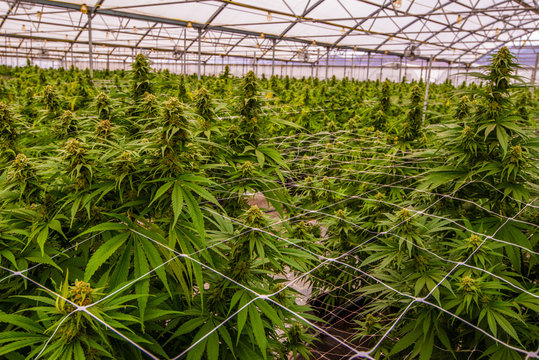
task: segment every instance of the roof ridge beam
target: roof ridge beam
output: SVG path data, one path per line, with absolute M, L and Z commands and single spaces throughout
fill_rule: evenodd
M 193 28 L 204 29 L 206 27 L 211 30 L 230 33 L 240 34 L 250 36 L 259 37 L 263 33 L 221 26 L 210 25 L 182 20 L 172 19 L 146 15 L 134 13 L 117 11 L 108 9 L 100 9 L 99 14 L 104 15 L 131 19 L 136 20 L 155 22 L 172 25 L 187 27 L 189 22 Z M 80 5 L 76 4 L 51 0 L 34 0 L 36 4 L 75 10 L 80 10 Z M 305 44 L 312 44 L 311 40 L 284 36 L 283 40 Z M 385 51 L 357 47 L 358 51 L 371 52 L 385 54 Z M 274 39 L 279 39 L 279 35 L 269 34 L 264 34 L 265 38 Z M 388 50 L 387 55 L 401 56 L 404 54 Z M 333 47 L 334 43 L 319 43 L 318 46 L 329 47 Z M 338 46 L 342 49 L 354 49 L 354 46 Z M 443 59 L 437 59 L 440 61 L 448 62 L 451 60 Z M 425 60 L 430 59 L 427 57 L 419 57 Z M 223 1 L 234 3 L 228 0 L 220 0 Z M 88 10 L 93 9 L 93 7 L 88 7 Z

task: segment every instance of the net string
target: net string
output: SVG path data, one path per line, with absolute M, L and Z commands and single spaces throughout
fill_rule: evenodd
M 490 236 L 484 239 L 478 247 L 462 262 L 457 263 L 429 292 L 425 297 L 417 298 L 419 297 L 410 297 L 412 300 L 384 335 L 367 353 L 370 354 L 375 351 L 378 346 L 382 343 L 389 334 L 396 326 L 397 324 L 408 311 L 415 302 L 420 302 L 432 306 L 457 319 L 462 321 L 476 330 L 479 331 L 493 340 L 515 351 L 531 356 L 533 355 L 533 353 L 513 346 L 502 341 L 480 328 L 443 308 L 442 308 L 426 300 L 461 264 L 466 264 L 479 250 L 486 241 L 496 235 L 509 220 L 507 218 L 504 223 Z M 524 206 L 514 217 L 517 217 L 525 208 Z M 350 360 L 358 358 L 355 355 Z
M 77 311 L 87 311 L 87 308 L 89 307 L 82 308 L 83 307 L 78 307 L 81 309 L 77 309 Z M 261 299 L 265 299 L 266 295 L 262 295 Z M 253 229 L 250 231 L 257 231 L 261 229 L 259 229 Z M 168 261 L 164 263 L 161 265 L 164 266 Z M 94 304 L 89 304 L 92 306 L 96 304 L 97 303 L 92 303 Z M 22 274 L 15 274 L 13 275 L 18 275 L 22 276 Z M 282 307 L 282 305 L 280 304 L 275 304 L 277 305 Z M 40 283 L 39 286 L 44 288 Z M 109 294 L 109 296 L 113 296 L 113 294 Z M 360 354 L 361 352 L 357 353 L 359 352 L 355 351 L 356 353 Z M 151 269 L 155 271 L 157 268 L 153 269 Z M 101 301 L 105 300 L 103 299 L 99 300 Z M 109 324 L 103 324 L 106 326 Z M 12 271 L 8 269 L 7 269 L 5 270 Z M 252 300 L 255 301 L 256 299 L 256 298 Z M 148 274 L 146 276 L 150 274 L 148 272 Z M 51 293 L 55 294 L 54 292 Z M 508 221 L 507 219 L 506 223 Z M 333 261 L 333 260 L 334 259 L 330 260 Z M 143 275 L 142 279 L 144 277 Z M 419 301 L 419 300 L 420 299 L 416 300 Z M 65 320 L 66 319 L 62 320 L 65 321 Z M 386 186 L 388 185 L 383 185 Z M 373 191 L 375 190 L 370 190 Z M 313 211 L 308 211 L 311 212 Z M 220 215 L 222 214 L 217 214 Z M 485 241 L 487 240 L 486 238 Z M 294 245 L 296 244 L 291 244 Z M 342 254 L 345 255 L 347 254 Z M 307 322 L 309 323 L 308 320 Z M 130 339 L 125 339 L 128 340 Z M 274 225 L 273 223 L 272 225 Z M 493 235 L 495 235 L 494 233 Z M 25 275 L 24 277 L 26 277 Z M 37 282 L 36 284 L 38 284 Z M 286 310 L 288 310 L 287 308 Z M 297 313 L 296 315 L 298 315 Z
M 21 277 L 54 296 L 64 301 L 74 307 L 74 310 L 63 317 L 55 328 L 52 334 L 34 359 L 38 359 L 44 352 L 54 336 L 57 332 L 62 324 L 70 317 L 77 312 L 82 311 L 107 328 L 112 331 L 151 358 L 155 360 L 159 360 L 158 358 L 138 344 L 98 317 L 89 311 L 87 310 L 92 306 L 80 306 L 47 287 L 32 279 L 20 272 L 17 272 L 7 268 L 0 266 L 0 268 L 11 273 L 15 276 Z
M 465 202 L 473 205 L 490 214 L 500 218 L 507 218 L 507 216 L 497 213 L 485 207 L 474 201 L 452 196 L 449 199 Z M 316 174 L 304 173 L 299 173 L 303 175 L 309 176 L 313 179 L 299 184 L 289 184 L 290 187 L 316 189 L 318 188 L 305 186 L 306 184 L 315 183 L 320 181 Z M 392 185 L 391 188 L 396 188 L 429 195 L 438 196 L 444 196 L 444 194 L 428 191 L 406 186 Z M 377 186 L 384 185 L 379 183 L 334 176 L 324 176 L 324 178 L 335 180 L 352 182 L 356 182 L 364 184 Z M 236 195 L 219 199 L 225 200 L 244 197 L 246 194 L 238 194 L 220 188 L 220 184 L 214 186 L 210 185 L 215 191 L 232 194 L 236 194 Z M 253 180 L 281 184 L 281 182 L 277 180 L 254 178 L 244 178 L 237 180 L 237 182 Z M 539 228 L 539 225 L 522 220 L 514 219 L 512 221 L 524 224 L 535 228 Z M 281 190 L 281 188 L 274 188 L 260 191 L 256 193 L 264 194 Z M 368 198 L 361 198 L 362 200 L 375 202 L 379 200 Z M 323 189 L 325 191 L 334 192 L 340 195 L 348 195 L 332 190 Z M 471 184 L 484 182 L 474 180 L 469 182 Z M 525 206 L 533 207 L 532 203 L 524 204 Z M 205 201 L 200 204 L 206 204 L 210 203 L 209 201 Z M 277 201 L 283 201 L 273 198 L 268 198 Z M 293 207 L 294 205 L 282 202 Z
M 450 199 L 459 201 L 471 204 L 492 215 L 502 218 L 507 218 L 507 216 L 497 213 L 491 210 L 486 208 L 478 203 L 474 201 L 453 196 Z M 392 188 L 396 188 L 429 195 L 439 196 L 443 196 L 444 194 L 429 191 L 406 186 L 393 185 Z M 370 185 L 379 185 L 379 183 L 372 182 L 355 179 L 336 176 L 331 176 L 323 176 L 326 178 L 346 182 L 355 182 Z M 513 221 L 528 225 L 532 227 L 539 228 L 539 225 L 522 220 L 514 219 Z M 299 172 L 294 172 L 305 176 L 316 177 L 317 175 L 315 174 Z M 474 180 L 469 183 L 479 183 L 483 184 L 485 182 L 481 181 Z M 523 204 L 528 206 L 533 208 L 533 204 Z M 306 183 L 313 183 L 320 180 L 314 180 Z M 262 181 L 271 181 L 273 180 L 265 179 Z M 508 197 L 509 198 L 516 201 L 514 198 Z M 303 186 L 303 182 L 299 187 Z
M 73 249 L 96 237 L 102 233 L 103 232 L 99 232 L 87 238 L 82 241 L 78 242 L 74 245 L 50 257 L 51 260 L 63 254 L 64 254 Z M 42 263 L 37 263 L 37 264 L 26 269 L 20 271 L 16 271 L 16 273 L 20 273 L 23 274 L 32 270 L 44 264 Z M 17 275 L 13 273 L 11 273 L 11 274 L 1 279 L 0 278 L 0 283 L 9 278 Z M 8 271 L 11 272 L 11 270 Z
M 423 298 L 415 297 L 401 292 L 386 284 L 382 281 L 359 269 L 339 260 L 339 259 L 348 255 L 353 252 L 358 248 L 364 245 L 380 235 L 388 233 L 408 220 L 405 220 L 401 222 L 389 229 L 376 235 L 349 251 L 335 258 L 328 258 L 317 254 L 296 244 L 265 230 L 255 229 L 256 231 L 260 231 L 279 239 L 299 248 L 304 251 L 320 257 L 325 260 L 322 264 L 330 261 L 338 263 L 344 266 L 349 267 L 357 271 L 379 283 L 390 290 L 402 296 L 409 297 L 412 301 L 397 319 L 391 328 L 386 333 L 382 339 L 369 351 L 369 354 L 373 352 L 387 336 L 409 309 L 415 302 L 421 302 L 430 305 L 431 303 L 425 300 L 460 266 L 464 265 L 475 255 L 480 248 L 487 240 L 492 239 L 508 221 L 518 216 L 527 207 L 524 207 L 513 217 L 506 219 L 504 223 L 491 235 L 486 236 L 480 245 L 468 257 L 464 262 L 456 262 L 454 267 L 447 273 L 441 281 L 437 283 L 433 289 Z M 507 345 L 502 341 L 496 338 L 480 328 L 466 321 L 463 321 L 476 329 L 501 344 Z M 527 354 L 532 354 L 529 352 L 519 348 L 508 345 L 509 348 Z M 436 202 L 425 209 L 414 213 L 411 217 L 422 214 L 430 207 L 434 206 Z M 446 310 L 444 311 L 460 320 L 465 320 Z M 241 225 L 246 226 L 240 222 L 234 221 Z M 365 354 L 357 354 L 357 356 L 362 356 Z M 221 214 L 215 213 L 216 215 L 225 216 Z M 532 296 L 536 297 L 538 296 L 532 293 Z M 442 196 L 437 202 L 444 198 Z M 525 290 L 521 288 L 524 292 L 529 293 Z M 229 220 L 235 221 L 230 218 Z M 459 190 L 458 188 L 455 192 Z
M 90 307 L 98 304 L 128 288 L 132 285 L 140 280 L 145 278 L 158 269 L 164 266 L 170 262 L 180 257 L 186 257 L 185 253 L 174 257 L 168 260 L 139 277 L 129 282 L 125 285 L 120 288 L 97 301 L 87 306 L 81 310 L 89 314 L 90 314 L 87 309 Z M 130 343 L 138 348 L 150 357 L 155 358 L 155 356 L 131 340 L 124 335 L 120 335 Z M 54 294 L 56 293 L 51 290 L 36 282 L 32 281 L 45 289 L 47 289 L 49 293 Z M 232 237 L 221 242 L 222 243 L 226 242 L 233 238 L 240 236 L 241 234 Z M 210 248 L 209 246 L 207 248 L 196 251 L 195 254 Z M 75 305 L 75 309 L 73 313 L 79 310 L 80 307 Z M 101 319 L 96 318 L 97 321 L 105 325 Z M 296 215 L 296 218 L 307 214 L 309 213 Z M 152 239 L 148 238 L 158 244 L 163 245 L 162 244 Z M 6 270 L 13 273 L 17 273 L 6 268 Z M 41 353 L 45 350 L 46 346 L 42 349 Z M 285 221 L 291 220 L 293 218 L 289 218 Z M 214 244 L 212 247 L 216 246 L 219 244 Z M 107 328 L 111 325 L 106 324 Z M 244 233 L 252 231 L 253 230 L 249 230 Z M 380 187 L 388 186 L 389 185 L 384 185 Z M 335 206 L 333 205 L 329 205 L 328 207 Z M 55 328 L 58 329 L 60 324 Z M 378 189 L 375 189 L 368 192 L 370 192 Z M 114 329 L 115 333 L 118 330 Z M 50 338 L 47 343 L 47 345 L 50 341 Z M 273 224 L 267 226 L 273 226 Z M 21 273 L 20 276 L 24 276 Z M 57 333 L 55 331 L 53 334 Z
M 116 291 L 101 299 L 97 302 L 90 305 L 93 305 L 102 301 L 109 297 L 114 295 L 119 292 L 124 290 L 130 286 L 137 281 L 145 277 L 156 270 L 158 268 L 154 268 L 144 275 L 132 281 Z M 196 262 L 200 265 L 205 267 L 212 271 L 216 272 L 216 270 L 209 267 L 188 255 L 183 254 L 179 254 L 172 258 L 168 261 L 162 264 L 163 265 L 177 258 L 182 257 L 188 258 L 192 261 Z M 169 248 L 157 241 L 143 234 L 139 233 L 139 235 L 143 236 L 158 245 L 166 247 L 170 251 L 176 251 Z M 287 219 L 278 221 L 277 223 L 279 223 L 303 216 L 311 212 L 307 212 Z M 235 236 L 218 243 L 211 246 L 212 247 L 216 246 L 230 240 L 231 239 L 241 235 L 239 234 Z M 313 267 L 310 272 L 306 273 L 301 277 L 294 279 L 297 281 L 306 276 L 311 272 L 315 270 Z M 264 231 L 264 229 L 260 229 L 250 228 L 245 233 L 257 230 Z M 212 212 L 220 217 L 224 215 L 217 213 L 210 209 L 206 209 L 207 211 Z M 312 324 L 306 318 L 299 317 L 308 324 Z M 199 250 L 195 252 L 197 254 L 204 250 L 211 248 L 207 246 L 205 249 Z M 340 341 L 332 335 L 328 333 L 325 334 L 335 339 L 333 340 Z M 379 189 L 377 188 L 363 193 L 365 194 Z M 235 283 L 247 290 L 249 289 L 238 283 Z M 354 349 L 346 344 L 342 344 L 344 345 L 352 350 Z M 386 185 L 381 185 L 380 188 L 392 185 L 390 184 Z M 277 225 L 274 223 L 267 226 L 266 228 L 272 226 Z M 331 204 L 326 207 L 331 207 L 337 204 Z M 261 298 L 264 295 L 257 295 Z M 323 265 L 324 264 L 320 264 L 317 268 Z M 211 335 L 209 332 L 206 337 Z M 339 202 L 347 201 L 345 199 Z M 291 287 L 291 284 L 287 285 Z M 286 288 L 282 288 L 283 291 Z M 400 179 L 397 183 L 401 181 Z
M 433 160 L 434 163 L 445 163 L 445 161 L 437 161 L 444 158 L 443 155 L 435 155 L 427 149 L 416 149 L 425 153 L 410 151 L 400 149 L 396 150 L 391 144 L 380 144 L 380 141 L 368 140 L 360 138 L 343 138 L 347 143 L 339 141 L 340 137 L 335 137 L 333 142 L 320 143 L 316 140 L 307 140 L 305 139 L 296 145 L 291 145 L 280 150 L 280 154 L 298 159 L 300 156 L 309 157 L 308 154 L 341 156 L 342 157 L 357 157 L 363 155 L 374 155 L 381 156 L 375 160 L 384 160 L 386 159 L 404 162 L 408 158 L 416 158 L 426 160 Z M 404 156 L 405 160 L 400 160 L 395 156 Z M 379 151 L 386 151 L 393 150 L 394 152 L 385 153 Z
M 406 209 L 413 212 L 417 212 L 421 210 L 411 209 L 391 202 L 373 198 L 369 198 L 359 195 L 354 195 L 345 199 L 345 200 L 356 199 L 373 202 L 381 203 L 402 209 Z M 450 222 L 464 230 L 478 236 L 485 237 L 489 235 L 473 230 L 451 219 L 434 214 L 424 214 L 427 216 Z M 275 201 L 285 205 L 290 206 L 313 213 L 316 213 L 344 220 L 336 216 L 328 214 L 316 209 L 305 209 L 290 203 L 285 202 L 279 199 L 265 196 L 267 199 Z M 523 223 L 537 228 L 539 226 L 535 224 L 501 215 L 487 209 L 472 201 L 465 201 L 473 204 L 498 217 L 512 220 L 513 221 Z M 508 245 L 514 246 L 534 255 L 539 255 L 539 253 L 518 244 L 511 243 L 501 239 L 493 238 L 494 241 Z M 321 190 L 337 194 L 343 196 L 347 196 L 347 194 L 333 190 L 303 185 L 291 184 L 292 187 L 305 188 L 316 190 Z M 433 193 L 425 191 L 419 191 L 425 193 L 455 200 L 463 200 L 459 198 L 445 194 Z M 524 208 L 533 206 L 534 199 L 531 203 L 525 204 Z M 271 190 L 262 191 L 260 192 L 265 194 L 272 191 L 276 191 L 276 189 L 269 189 Z M 277 182 L 271 180 L 263 179 L 256 179 L 260 181 Z M 373 185 L 378 185 L 383 186 L 383 184 L 364 182 Z M 412 189 L 414 188 L 394 186 L 396 187 L 406 189 Z M 456 191 L 462 190 L 465 186 L 461 186 Z M 227 193 L 227 190 L 215 190 L 218 191 Z M 477 181 L 471 181 L 466 185 L 474 183 Z M 362 229 L 368 231 L 366 228 L 360 227 Z M 240 198 L 242 195 L 238 195 Z M 351 223 L 353 225 L 357 224 Z
M 96 303 L 92 304 L 93 305 Z M 155 269 L 154 268 L 154 270 L 155 270 Z
M 395 237 L 421 250 L 426 252 L 442 261 L 465 266 L 485 273 L 500 280 L 509 285 L 535 298 L 539 298 L 539 295 L 532 293 L 525 289 L 518 286 L 499 276 L 494 274 L 487 270 L 476 267 L 465 263 L 463 264 L 457 261 L 445 258 L 428 249 L 421 246 L 401 236 L 388 230 L 387 234 Z M 510 243 L 506 241 L 492 237 L 488 235 L 469 229 L 463 225 L 463 229 L 474 234 L 485 238 L 489 236 L 491 240 L 520 248 L 520 249 L 535 255 L 539 255 L 539 253 L 517 244 Z M 336 215 L 314 210 L 314 212 L 323 216 L 324 217 L 331 217 L 345 222 L 371 234 L 381 234 L 381 233 L 365 228 L 360 225 L 346 219 L 341 218 Z M 266 197 L 266 199 L 272 200 L 281 203 L 281 204 L 293 207 L 303 211 L 310 211 L 310 210 L 281 200 L 279 199 Z M 382 203 L 403 209 L 407 209 L 411 211 L 418 212 L 418 210 L 411 209 L 389 202 L 372 199 L 372 201 Z M 450 222 L 450 219 L 440 216 L 436 216 L 424 213 L 423 216 L 439 218 Z M 506 221 L 515 220 L 514 218 L 506 217 Z M 452 198 L 451 196 L 447 196 L 447 198 Z M 272 236 L 276 236 L 273 233 Z M 455 223 L 460 226 L 462 225 Z M 441 194 L 436 194 L 441 196 Z M 207 211 L 212 212 L 207 209 Z M 213 213 L 217 215 L 214 211 Z M 227 219 L 232 220 L 232 218 Z
M 96 304 L 94 303 L 92 304 L 90 305 L 92 306 Z M 160 245 L 163 245 L 158 242 L 157 243 Z M 338 341 L 340 340 L 336 339 L 334 339 Z M 202 263 L 199 264 L 204 265 Z M 103 325 L 107 325 L 109 324 L 105 324 Z M 150 240 L 154 241 L 151 239 L 150 239 Z M 85 309 L 84 309 L 85 311 L 87 310 Z M 157 269 L 152 269 L 155 270 Z M 219 213 L 218 215 L 220 215 Z M 192 260 L 194 260 L 193 258 Z M 343 264 L 345 264 L 344 262 Z M 213 270 L 212 268 L 211 270 Z M 240 285 L 239 283 L 238 285 Z M 141 233 L 141 235 L 142 235 L 142 234 Z M 144 236 L 144 235 L 143 234 L 143 236 Z M 294 245 L 294 244 L 293 243 L 293 245 Z M 306 275 L 306 274 L 305 273 L 305 275 Z M 111 295 L 112 297 L 112 294 Z M 103 299 L 102 298 L 102 300 L 103 300 Z M 254 300 L 253 299 L 253 301 L 254 301 Z M 281 305 L 280 304 L 280 306 L 281 306 Z M 78 310 L 78 309 L 77 308 L 77 310 Z M 122 335 L 122 337 L 123 337 L 123 336 Z
M 468 228 L 464 225 L 460 224 L 454 220 L 441 216 L 434 214 L 424 214 L 427 216 L 440 219 L 446 221 L 450 222 L 455 225 L 466 231 L 479 236 L 486 237 L 487 235 Z M 381 203 L 392 206 L 397 207 L 401 209 L 405 209 L 414 212 L 422 212 L 425 210 L 418 210 L 412 209 L 393 203 L 384 200 L 367 198 L 360 196 L 355 196 L 357 199 Z M 494 241 L 517 247 L 530 253 L 535 255 L 539 255 L 539 252 L 536 252 L 521 245 L 517 244 L 510 243 L 501 239 L 493 238 Z M 323 190 L 329 192 L 335 193 L 341 195 L 347 195 L 337 191 L 314 187 L 305 187 L 310 188 L 317 190 Z M 446 195 L 442 195 L 441 198 L 453 198 L 450 196 Z M 513 217 L 506 217 L 506 220 L 513 220 Z M 526 204 L 523 209 L 532 205 Z M 464 187 L 460 187 L 457 191 L 463 188 Z M 534 202 L 535 200 L 531 201 Z

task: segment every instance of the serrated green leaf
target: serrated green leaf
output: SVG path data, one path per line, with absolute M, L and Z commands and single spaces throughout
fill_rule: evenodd
M 156 192 L 153 199 L 150 203 L 149 205 L 151 205 L 157 200 L 165 193 L 166 193 L 171 186 L 177 182 L 171 181 L 162 185 Z
M 198 204 L 191 193 L 189 191 L 185 191 L 184 194 L 185 201 L 193 224 L 203 239 L 205 237 L 204 222 L 203 216 Z
M 219 337 L 217 331 L 212 332 L 207 338 L 207 342 L 206 349 L 208 360 L 218 360 L 219 358 Z M 214 324 L 214 326 L 220 325 L 218 324 Z
M 46 255 L 45 254 L 44 247 L 46 241 L 48 237 L 49 230 L 48 226 L 44 226 L 42 230 L 39 233 L 36 239 L 37 242 L 40 248 L 42 256 Z
M 264 166 L 265 157 L 264 154 L 257 149 L 255 149 L 255 154 L 257 158 L 259 164 L 261 168 Z
M 178 182 L 174 182 L 174 185 L 171 197 L 171 201 L 173 209 L 174 218 L 172 227 L 173 226 L 175 226 L 180 215 L 183 207 L 184 199 L 183 201 L 183 196 L 184 192 L 181 186 Z
M 112 231 L 126 230 L 129 228 L 127 225 L 119 223 L 103 223 L 92 227 L 84 232 L 77 237 L 79 237 L 86 234 L 95 232 Z
M 252 328 L 253 333 L 258 346 L 263 354 L 264 358 L 266 358 L 267 341 L 262 320 L 256 307 L 253 303 L 248 306 L 250 322 L 251 322 Z
M 140 313 L 141 323 L 145 322 L 144 321 L 144 315 L 146 307 L 148 300 L 150 284 L 149 276 L 145 276 L 145 277 L 137 281 L 135 285 L 135 290 L 138 295 L 144 295 L 137 299 Z M 149 272 L 149 266 L 146 258 L 144 253 L 143 246 L 140 242 L 137 242 L 135 248 L 135 263 L 134 272 L 136 278 L 140 278 L 145 275 Z
M 503 155 L 505 156 L 507 149 L 509 141 L 509 137 L 506 130 L 502 127 L 497 125 L 496 130 L 497 138 L 501 147 L 502 147 L 503 151 Z
M 156 269 L 155 272 L 164 285 L 166 289 L 169 293 L 171 297 L 172 295 L 170 291 L 165 269 L 164 267 L 160 266 L 163 262 L 161 257 L 155 247 L 160 245 L 156 245 L 145 238 L 139 235 L 139 239 L 143 245 L 146 257 L 149 261 L 152 268 Z
M 115 236 L 110 239 L 106 240 L 95 252 L 91 257 L 86 267 L 84 275 L 84 281 L 89 282 L 91 278 L 98 268 L 104 264 L 108 259 L 111 256 L 122 246 L 129 237 L 130 233 L 123 233 Z

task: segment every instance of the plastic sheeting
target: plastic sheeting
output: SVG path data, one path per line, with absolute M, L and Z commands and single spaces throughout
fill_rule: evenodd
M 0 54 L 12 53 L 16 50 L 31 58 L 47 56 L 51 59 L 66 61 L 69 57 L 87 58 L 89 49 L 88 12 L 92 13 L 92 38 L 94 54 L 108 55 L 121 60 L 133 49 L 137 51 L 165 51 L 171 54 L 187 53 L 191 56 L 197 53 L 199 42 L 201 54 L 235 57 L 252 57 L 269 60 L 274 56 L 273 47 L 275 41 L 275 58 L 284 61 L 298 61 L 318 64 L 330 47 L 331 52 L 371 51 L 401 56 L 410 45 L 416 46 L 421 57 L 457 63 L 472 63 L 504 45 L 535 48 L 539 43 L 539 10 L 525 1 L 497 0 L 383 0 L 226 0 L 173 1 L 165 0 L 70 0 L 63 2 L 52 0 L 0 0 L 0 14 L 4 15 L 0 27 Z

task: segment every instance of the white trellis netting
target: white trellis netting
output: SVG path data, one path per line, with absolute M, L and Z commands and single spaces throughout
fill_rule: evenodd
M 538 288 L 527 290 L 487 270 L 468 263 L 485 243 L 498 243 L 515 247 L 536 258 L 539 253 L 499 236 L 498 232 L 509 222 L 519 222 L 536 229 L 538 225 L 521 220 L 517 217 L 529 208 L 538 209 L 535 199 L 528 203 L 521 203 L 521 210 L 513 217 L 502 217 L 501 225 L 488 235 L 469 228 L 459 220 L 448 218 L 429 211 L 445 200 L 467 203 L 493 215 L 500 216 L 474 202 L 460 197 L 458 192 L 475 182 L 469 182 L 449 193 L 443 194 L 417 189 L 416 185 L 429 171 L 422 164 L 444 163 L 444 158 L 395 158 L 378 150 L 388 148 L 374 136 L 370 137 L 362 135 L 358 138 L 355 133 L 342 130 L 334 133 L 322 133 L 265 139 L 266 143 L 276 146 L 293 166 L 285 172 L 290 176 L 301 178 L 310 177 L 314 180 L 289 184 L 291 189 L 310 189 L 329 192 L 338 196 L 334 202 L 320 208 L 308 209 L 282 201 L 283 205 L 293 207 L 299 212 L 295 215 L 282 217 L 263 228 L 248 227 L 240 221 L 200 204 L 207 213 L 228 219 L 238 226 L 241 233 L 190 254 L 178 251 L 135 229 L 130 230 L 170 252 L 171 258 L 113 292 L 86 306 L 80 306 L 66 299 L 56 292 L 33 280 L 27 273 L 37 268 L 40 264 L 23 271 L 2 268 L 7 274 L 0 282 L 16 276 L 74 306 L 74 310 L 63 318 L 62 323 L 76 312 L 83 312 L 125 340 L 130 345 L 137 348 L 149 358 L 159 359 L 140 343 L 130 338 L 129 334 L 118 330 L 91 312 L 91 308 L 122 293 L 128 292 L 136 282 L 153 275 L 160 268 L 166 268 L 171 261 L 179 258 L 196 263 L 215 275 L 221 277 L 252 294 L 252 299 L 180 353 L 167 355 L 172 359 L 180 359 L 222 326 L 231 321 L 243 310 L 262 300 L 291 313 L 298 321 L 308 325 L 317 334 L 331 340 L 332 345 L 324 349 L 312 348 L 316 358 L 332 359 L 336 356 L 352 359 L 373 359 L 376 350 L 392 333 L 397 326 L 408 320 L 406 314 L 415 306 L 427 306 L 446 314 L 503 346 L 518 352 L 528 359 L 539 358 L 538 349 L 525 349 L 516 344 L 506 343 L 490 332 L 441 306 L 431 299 L 433 294 L 445 281 L 449 281 L 457 269 L 464 267 L 480 272 L 486 276 L 495 278 L 514 290 L 539 300 Z M 275 230 L 277 225 L 303 220 L 320 221 L 330 218 L 339 218 L 332 212 L 336 206 L 355 200 L 381 204 L 395 210 L 405 210 L 406 206 L 370 196 L 381 189 L 399 190 L 408 195 L 418 194 L 431 196 L 433 201 L 420 209 L 410 209 L 411 218 L 420 217 L 443 220 L 467 233 L 479 236 L 482 240 L 478 247 L 465 259 L 458 260 L 447 258 L 400 236 L 396 232 L 406 219 L 383 231 L 378 232 L 368 228 L 369 237 L 349 250 L 335 256 L 314 252 L 278 234 Z M 397 294 L 401 300 L 408 302 L 404 310 L 390 319 L 390 325 L 369 336 L 376 340 L 375 345 L 366 348 L 357 343 L 358 328 L 352 328 L 336 331 L 330 325 L 307 319 L 279 302 L 277 295 L 288 288 L 302 288 L 316 281 L 324 283 L 325 279 L 316 276 L 319 271 L 327 268 L 347 273 L 353 281 L 360 283 L 366 279 L 384 286 L 390 293 Z M 317 264 L 308 270 L 288 279 L 280 290 L 270 294 L 262 294 L 251 288 L 228 277 L 195 256 L 247 232 L 259 232 L 270 236 L 277 242 L 283 242 L 318 259 Z M 386 237 L 391 237 L 404 241 L 425 254 L 442 261 L 447 267 L 442 268 L 445 274 L 425 296 L 419 297 L 397 289 L 359 265 L 350 264 L 350 260 L 365 246 Z M 319 169 L 331 170 L 333 174 L 325 176 L 337 184 L 360 183 L 366 188 L 362 193 L 350 195 L 340 191 L 321 188 L 317 184 L 320 176 Z M 357 179 L 353 176 L 362 173 L 383 175 L 392 179 L 387 183 L 379 183 Z M 38 356 L 43 353 L 48 345 L 56 336 L 60 323 L 52 333 Z M 351 322 L 342 313 L 332 312 L 332 317 L 338 321 Z M 419 173 L 412 175 L 405 175 L 393 170 L 415 169 Z M 349 284 L 325 283 L 329 290 L 345 287 Z M 64 250 L 61 254 L 69 256 L 70 250 L 92 238 L 88 238 Z M 345 294 L 344 304 L 353 304 L 355 294 Z M 272 190 L 262 192 L 267 199 L 280 201 L 272 196 Z M 365 229 L 361 223 L 349 222 L 354 228 Z M 225 197 L 239 195 L 227 193 L 216 188 Z M 372 154 L 378 154 L 377 162 L 373 162 Z M 339 143 L 338 150 L 332 146 Z M 322 163 L 312 165 L 315 160 Z M 353 168 L 342 168 L 350 164 Z M 300 293 L 298 297 L 307 296 Z

